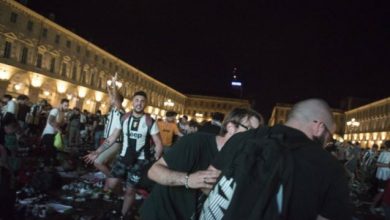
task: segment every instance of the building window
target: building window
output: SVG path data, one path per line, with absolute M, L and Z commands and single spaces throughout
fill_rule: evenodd
M 22 50 L 21 58 L 21 62 L 22 64 L 26 64 L 27 63 L 28 51 L 28 50 L 25 46 Z
M 102 63 L 104 66 L 106 61 L 104 60 L 106 59 L 102 59 Z
M 42 61 L 43 55 L 42 54 L 38 54 L 37 57 L 37 61 L 36 66 L 39 68 L 43 67 L 42 66 Z
M 109 66 L 110 70 L 112 67 L 112 63 L 110 61 Z
M 76 64 L 74 64 L 72 72 L 72 79 L 75 80 L 76 80 L 77 72 L 77 68 Z
M 57 34 L 55 37 L 55 43 L 58 44 L 60 43 L 60 36 Z
M 90 55 L 90 51 L 88 50 L 86 50 L 86 57 L 89 57 Z
M 95 62 L 98 62 L 98 56 L 96 54 L 94 57 Z
M 5 58 L 10 58 L 11 54 L 11 52 L 12 44 L 10 42 L 6 41 L 5 43 L 4 54 L 3 54 Z
M 49 71 L 53 73 L 55 72 L 55 63 L 56 59 L 54 58 L 52 58 L 51 61 L 50 66 L 50 70 Z
M 13 12 L 12 11 L 10 18 L 10 22 L 15 23 L 17 22 L 18 14 L 17 14 Z
M 61 73 L 62 75 L 66 75 L 67 68 L 67 64 L 65 63 L 63 63 L 62 66 Z
M 30 33 L 31 32 L 33 31 L 33 27 L 34 23 L 33 22 L 29 20 L 27 24 L 27 29 Z
M 66 46 L 67 48 L 71 48 L 71 41 L 69 40 L 66 41 Z
M 48 29 L 47 28 L 43 28 L 42 32 L 42 36 L 43 38 L 47 38 Z

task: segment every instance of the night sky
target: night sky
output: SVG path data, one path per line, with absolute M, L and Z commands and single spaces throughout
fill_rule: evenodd
M 72 0 L 29 0 L 27 6 L 46 17 L 51 13 L 55 13 L 55 22 L 70 30 L 155 78 L 183 93 L 234 97 L 230 85 L 233 68 L 237 68 L 238 76 L 243 83 L 243 97 L 254 101 L 256 109 L 268 117 L 275 103 L 280 102 L 292 103 L 306 98 L 317 97 L 327 100 L 333 108 L 338 108 L 341 99 L 348 96 L 366 98 L 375 100 L 389 96 L 390 64 L 390 17 L 388 1 L 278 1 L 179 1 L 167 0 L 163 1 L 139 0 L 86 1 Z

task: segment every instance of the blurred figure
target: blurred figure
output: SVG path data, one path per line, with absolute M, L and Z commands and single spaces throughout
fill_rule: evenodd
M 56 108 L 54 108 L 50 111 L 48 116 L 46 125 L 42 133 L 42 136 L 41 143 L 45 149 L 47 155 L 45 163 L 52 163 L 56 158 L 57 152 L 54 146 L 54 138 L 56 134 L 56 133 L 61 132 L 59 133 L 63 132 L 61 127 L 66 123 L 65 118 L 65 113 L 68 109 L 69 105 L 69 100 L 67 99 L 62 99 L 59 106 Z
M 188 117 L 185 115 L 183 115 L 183 116 L 179 118 L 178 127 L 180 132 L 185 135 L 186 134 L 188 133 L 189 127 Z
M 81 125 L 80 118 L 80 109 L 76 107 L 70 112 L 69 116 L 67 128 L 68 132 L 68 146 L 71 147 L 77 147 L 80 145 L 81 141 L 80 129 Z
M 379 211 L 375 208 L 379 205 L 379 203 L 383 196 L 384 190 L 386 186 L 386 182 L 390 179 L 390 166 L 389 168 L 390 160 L 390 142 L 386 141 L 382 147 L 383 151 L 381 152 L 379 156 L 376 164 L 377 168 L 376 177 L 379 181 L 378 193 L 375 196 L 371 207 L 370 210 L 375 213 L 377 211 Z
M 30 111 L 30 107 L 28 106 L 29 98 L 28 96 L 24 95 L 19 95 L 17 98 L 17 107 L 18 109 L 16 117 L 21 128 L 24 130 L 27 128 L 26 120 L 26 116 L 29 111 Z
M 176 123 L 176 117 L 177 113 L 172 111 L 168 111 L 165 116 L 165 120 L 163 121 L 157 121 L 158 128 L 159 126 L 161 140 L 164 148 L 164 153 L 165 153 L 170 150 L 170 148 L 173 142 L 173 138 L 175 134 L 176 135 L 180 137 L 184 136 L 183 135 L 179 130 Z
M 105 117 L 102 115 L 100 110 L 97 110 L 97 111 L 95 115 L 92 120 L 93 120 L 93 124 L 92 126 L 94 137 L 94 146 L 96 150 L 100 145 L 101 141 L 103 138 L 105 121 Z
M 8 114 L 13 114 L 13 115 L 16 119 L 17 113 L 17 103 L 14 101 L 12 96 L 8 94 L 5 94 L 3 97 L 3 102 L 7 104 L 3 107 L 3 117 L 7 116 L 5 115 Z
M 212 117 L 211 121 L 205 123 L 200 127 L 198 131 L 201 132 L 209 133 L 218 135 L 221 129 L 222 122 L 225 116 L 223 113 L 217 112 L 213 112 L 211 116 Z

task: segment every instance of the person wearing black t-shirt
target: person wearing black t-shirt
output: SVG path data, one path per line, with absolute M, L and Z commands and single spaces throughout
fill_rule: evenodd
M 294 171 L 292 193 L 287 207 L 283 207 L 284 202 L 283 197 L 277 199 L 277 205 L 280 210 L 287 210 L 286 215 L 284 219 L 294 220 L 331 219 L 352 219 L 348 185 L 345 171 L 339 162 L 329 153 L 324 148 L 326 142 L 331 136 L 334 126 L 331 112 L 328 106 L 324 101 L 316 99 L 310 99 L 297 103 L 292 109 L 285 125 L 276 125 L 269 129 L 272 135 L 284 136 L 284 145 L 294 148 L 291 152 L 294 163 Z M 215 220 L 224 219 L 247 219 L 254 207 L 254 204 L 234 200 L 234 204 L 245 206 L 239 208 L 247 210 L 247 212 L 236 213 L 237 207 L 231 207 L 231 203 L 234 199 L 234 193 L 238 182 L 243 182 L 240 180 L 231 178 L 224 182 L 227 178 L 223 175 L 220 180 L 216 185 L 204 203 L 200 219 L 211 219 Z M 212 168 L 223 171 L 230 167 L 232 163 L 237 163 L 234 158 L 241 154 L 246 145 L 247 141 L 256 138 L 261 138 L 268 134 L 267 129 L 259 129 L 244 133 L 239 134 L 232 138 L 218 155 L 212 163 Z M 229 184 L 229 193 L 221 190 L 226 182 Z M 226 194 L 233 195 L 232 197 L 225 197 Z M 260 194 L 252 196 L 260 198 Z
M 141 219 L 149 220 L 156 219 L 168 219 L 172 220 L 179 219 L 189 219 L 196 209 L 198 205 L 198 199 L 202 193 L 200 189 L 210 189 L 219 175 L 219 171 L 206 171 L 210 163 L 230 137 L 239 132 L 243 132 L 249 129 L 256 128 L 260 125 L 260 120 L 261 116 L 256 112 L 250 109 L 236 108 L 229 113 L 222 124 L 221 134 L 217 135 L 202 133 L 191 134 L 183 137 L 176 143 L 172 147 L 171 151 L 168 152 L 152 166 L 148 173 L 149 178 L 157 182 L 150 195 L 141 208 Z

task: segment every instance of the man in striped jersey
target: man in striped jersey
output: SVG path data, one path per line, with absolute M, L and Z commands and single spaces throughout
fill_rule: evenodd
M 110 91 L 110 87 L 108 90 L 110 98 L 111 104 L 111 108 L 106 121 L 103 137 L 105 140 L 101 146 L 84 157 L 86 163 L 93 163 L 96 168 L 102 172 L 108 177 L 111 177 L 109 165 L 115 158 L 118 153 L 121 149 L 122 143 L 121 135 L 122 130 L 121 123 L 121 118 L 125 112 L 122 107 L 123 96 L 116 91 L 117 90 Z
M 121 151 L 114 162 L 111 172 L 111 177 L 108 182 L 108 186 L 112 189 L 118 186 L 121 181 L 124 181 L 126 188 L 121 212 L 123 216 L 130 216 L 130 209 L 134 201 L 135 195 L 135 189 L 138 185 L 142 177 L 147 171 L 146 169 L 153 159 L 158 159 L 161 157 L 163 150 L 158 127 L 154 120 L 147 114 L 144 111 L 147 101 L 147 95 L 142 90 L 134 93 L 132 101 L 133 109 L 122 118 L 122 128 L 123 146 Z M 116 139 L 121 134 L 115 133 L 107 139 Z M 152 155 L 151 139 L 154 144 L 154 155 Z

